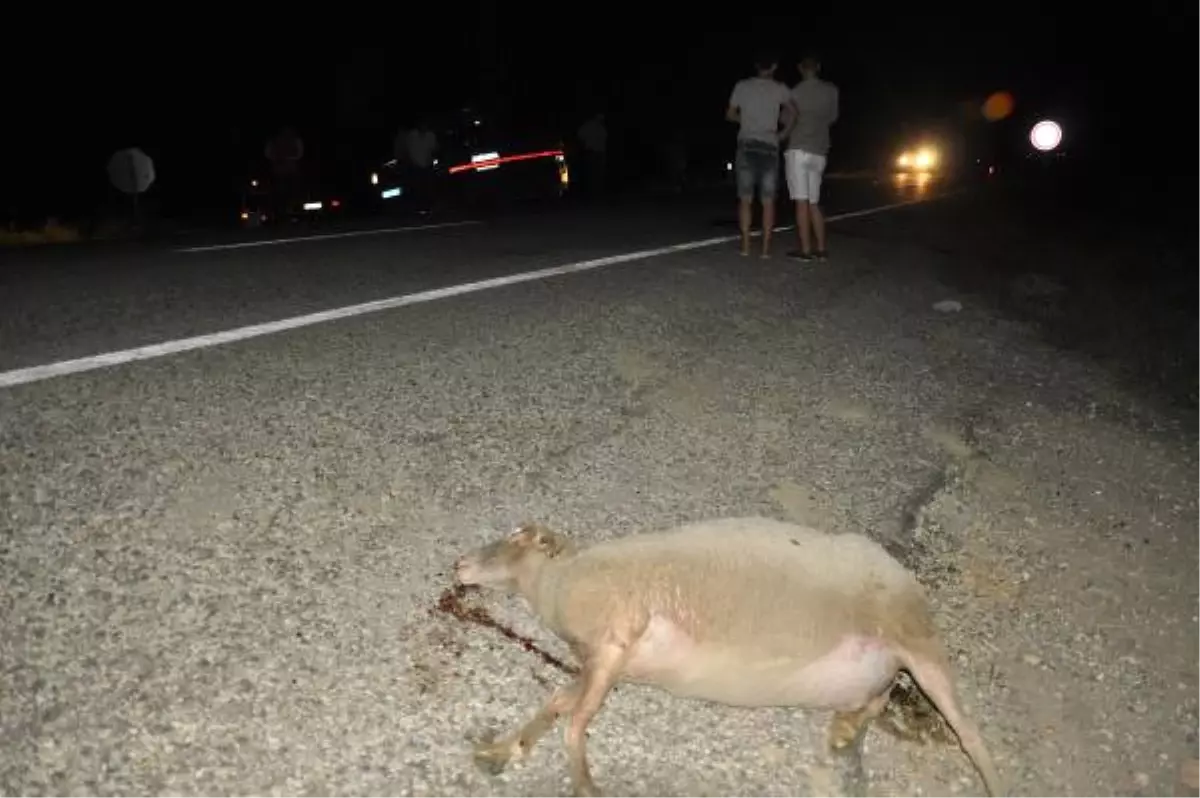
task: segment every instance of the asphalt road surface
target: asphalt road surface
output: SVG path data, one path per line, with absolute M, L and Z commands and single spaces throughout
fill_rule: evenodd
M 705 195 L 695 198 L 642 198 L 616 205 L 585 209 L 563 204 L 508 215 L 424 217 L 236 232 L 196 234 L 142 245 L 111 244 L 28 252 L 8 257 L 0 270 L 0 372 L 263 323 L 392 297 L 676 245 L 707 241 L 736 234 L 732 203 Z M 947 188 L 934 184 L 925 189 L 861 180 L 832 182 L 830 214 L 854 213 L 936 195 Z M 794 234 L 781 234 L 778 255 L 794 245 Z
M 1197 712 L 1197 536 L 1194 348 L 1161 344 L 1194 337 L 1194 290 L 1179 282 L 1121 283 L 1130 270 L 1097 268 L 1105 251 L 1194 275 L 1194 260 L 1165 244 L 1123 250 L 1060 219 L 1047 233 L 1019 192 L 980 187 L 897 209 L 895 188 L 867 181 L 830 187 L 832 260 L 802 265 L 780 257 L 792 234 L 781 233 L 774 259 L 739 258 L 727 201 L 662 201 L 506 215 L 424 230 L 320 230 L 348 235 L 273 243 L 246 234 L 7 256 L 0 277 L 0 790 L 7 794 L 562 794 L 568 787 L 560 735 L 549 735 L 523 765 L 494 778 L 472 766 L 470 741 L 523 722 L 564 675 L 501 635 L 434 610 L 458 554 L 533 517 L 586 542 L 710 516 L 761 513 L 838 531 L 864 530 L 899 552 L 929 587 L 969 711 L 979 722 L 1012 793 L 1194 794 Z M 823 713 L 735 710 L 622 686 L 590 727 L 592 773 L 609 794 L 843 794 L 845 769 L 825 752 Z M 902 742 L 873 729 L 862 759 L 871 794 L 979 793 L 969 762 L 953 744 Z M 562 657 L 566 652 L 511 599 L 479 599 L 497 619 Z M 1143 314 L 1096 328 L 1116 301 Z

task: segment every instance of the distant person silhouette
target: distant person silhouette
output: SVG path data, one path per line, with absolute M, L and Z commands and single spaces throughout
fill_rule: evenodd
M 577 135 L 582 148 L 584 164 L 584 185 L 587 192 L 595 196 L 603 194 L 606 188 L 607 154 L 607 143 L 608 135 L 605 114 L 600 111 L 586 120 L 578 129 Z
M 300 162 L 304 155 L 304 143 L 295 128 L 290 126 L 285 126 L 266 144 L 265 155 L 272 165 L 273 175 L 298 175 Z
M 405 144 L 409 163 L 416 168 L 423 170 L 431 170 L 439 144 L 438 138 L 428 118 L 422 116 L 418 120 L 416 125 L 406 133 Z
M 269 140 L 265 148 L 265 156 L 271 166 L 271 186 L 276 205 L 275 212 L 277 218 L 285 215 L 291 211 L 299 188 L 301 165 L 305 150 L 303 140 L 293 126 L 286 125 L 273 137 Z
M 439 140 L 428 117 L 423 115 L 418 118 L 416 125 L 403 134 L 403 159 L 411 184 L 408 188 L 412 192 L 414 201 L 425 211 L 431 210 L 436 200 L 436 178 L 434 171 L 436 156 L 439 146 Z

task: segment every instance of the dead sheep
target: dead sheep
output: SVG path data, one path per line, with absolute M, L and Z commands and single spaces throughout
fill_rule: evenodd
M 675 695 L 743 707 L 789 707 L 834 711 L 828 742 L 835 751 L 856 744 L 868 723 L 884 709 L 897 672 L 906 669 L 946 719 L 992 795 L 1001 793 L 999 777 L 978 728 L 962 711 L 952 671 L 923 590 L 913 575 L 873 540 L 858 534 L 835 535 L 762 517 L 709 520 L 578 548 L 566 537 L 532 522 L 456 561 L 456 577 L 461 585 L 497 588 L 522 596 L 542 623 L 569 644 L 582 667 L 573 683 L 556 691 L 529 722 L 506 737 L 477 747 L 476 758 L 493 772 L 526 755 L 563 714 L 570 718 L 564 735 L 572 786 L 578 794 L 597 794 L 586 756 L 586 729 L 612 687 L 622 681 L 656 686 Z

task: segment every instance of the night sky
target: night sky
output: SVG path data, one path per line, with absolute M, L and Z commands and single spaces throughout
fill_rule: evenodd
M 8 211 L 71 188 L 80 201 L 104 190 L 103 162 L 115 148 L 137 144 L 155 157 L 163 192 L 217 198 L 278 125 L 291 121 L 323 158 L 347 163 L 374 159 L 387 149 L 399 123 L 423 109 L 451 108 L 489 98 L 516 117 L 570 134 L 589 110 L 607 109 L 614 140 L 636 152 L 670 131 L 686 134 L 696 149 L 723 158 L 734 132 L 721 118 L 732 83 L 751 72 L 754 52 L 765 44 L 782 55 L 781 78 L 794 82 L 794 61 L 810 46 L 824 55 L 825 75 L 842 89 L 843 117 L 834 132 L 835 156 L 847 167 L 869 162 L 907 133 L 953 125 L 979 138 L 1019 138 L 1035 116 L 1060 118 L 1079 151 L 1111 154 L 1129 166 L 1174 149 L 1180 171 L 1193 175 L 1197 140 L 1196 3 L 1143 2 L 1114 13 L 1046 10 L 1035 5 L 957 4 L 955 11 L 893 3 L 876 13 L 866 3 L 814 7 L 766 2 L 729 4 L 721 14 L 703 13 L 693 3 L 670 15 L 653 4 L 520 4 L 520 11 L 497 11 L 503 4 L 475 2 L 413 9 L 407 3 L 383 14 L 324 19 L 281 12 L 275 24 L 219 19 L 156 26 L 133 47 L 113 47 L 105 36 L 67 45 L 43 30 L 26 51 L 6 54 L 10 87 L 4 191 Z M 1018 103 L 1012 118 L 998 125 L 982 123 L 977 110 L 989 92 L 1011 90 Z M 1163 146 L 1144 146 L 1156 125 Z

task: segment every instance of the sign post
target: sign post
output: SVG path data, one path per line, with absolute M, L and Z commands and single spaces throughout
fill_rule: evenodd
M 110 158 L 107 165 L 107 170 L 111 184 L 121 192 L 131 196 L 135 228 L 139 222 L 139 212 L 138 197 L 154 183 L 156 177 L 153 160 L 139 148 L 133 147 L 116 151 Z

